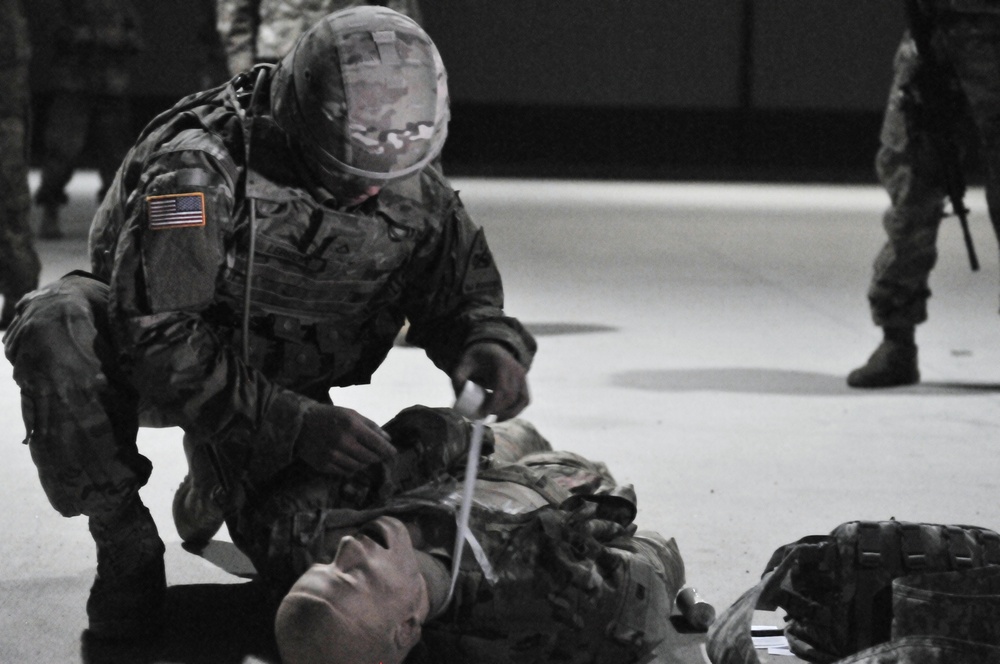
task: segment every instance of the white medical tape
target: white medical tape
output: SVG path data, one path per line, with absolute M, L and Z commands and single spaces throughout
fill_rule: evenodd
M 471 535 L 468 526 L 481 451 L 484 423 L 483 419 L 476 419 L 473 424 L 473 429 L 469 447 L 463 483 L 462 500 L 457 518 L 457 526 L 456 537 L 453 551 L 451 581 L 445 604 L 446 605 L 451 601 L 459 573 L 464 543 Z M 477 548 L 482 552 L 477 542 L 473 552 Z

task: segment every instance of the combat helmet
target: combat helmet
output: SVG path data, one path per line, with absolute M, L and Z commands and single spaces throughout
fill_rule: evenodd
M 400 178 L 423 168 L 440 153 L 446 138 L 449 115 L 446 73 L 440 55 L 428 35 L 410 18 L 380 6 L 358 6 L 329 14 L 302 35 L 276 69 L 271 86 L 271 111 L 275 122 L 287 133 L 295 150 L 309 169 L 324 181 L 351 176 L 379 181 Z

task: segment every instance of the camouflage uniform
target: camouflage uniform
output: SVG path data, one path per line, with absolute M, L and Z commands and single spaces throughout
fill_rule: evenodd
M 228 68 L 232 76 L 247 70 L 254 64 L 260 62 L 276 62 L 291 49 L 298 37 L 309 27 L 325 15 L 345 8 L 363 5 L 382 5 L 408 16 L 418 23 L 423 23 L 418 0 L 389 0 L 370 2 L 363 0 L 217 0 L 218 29 L 225 48 Z
M 98 169 L 103 183 L 98 197 L 103 197 L 132 141 L 130 104 L 126 95 L 129 83 L 129 60 L 142 47 L 136 13 L 130 0 L 59 0 L 51 4 L 52 15 L 46 17 L 55 51 L 50 86 L 54 91 L 46 116 L 43 140 L 42 181 L 35 198 L 37 204 L 55 209 L 67 201 L 64 189 L 77 165 L 90 136 L 96 140 Z
M 27 128 L 29 98 L 28 69 L 30 49 L 27 37 L 27 27 L 20 0 L 0 0 L 0 295 L 4 300 L 0 321 L 0 329 L 4 329 L 13 315 L 14 304 L 22 295 L 37 287 L 41 264 L 33 247 L 29 223 L 30 201 L 27 166 Z
M 877 172 L 892 201 L 882 220 L 889 239 L 877 256 L 868 296 L 875 325 L 888 328 L 912 327 L 927 319 L 928 277 L 937 259 L 936 240 L 942 216 L 945 193 L 935 157 L 925 137 L 914 131 L 913 108 L 905 103 L 903 89 L 910 81 L 917 65 L 917 53 L 912 39 L 906 35 L 897 52 L 894 65 L 895 72 L 880 137 L 881 145 L 876 162 Z M 1000 66 L 997 56 L 997 44 L 1000 39 L 1000 0 L 929 0 L 937 15 L 932 43 L 939 60 L 953 65 L 961 91 L 978 131 L 987 168 L 987 201 L 994 230 L 1000 226 Z
M 628 662 L 645 661 L 664 639 L 675 595 L 684 582 L 684 565 L 675 542 L 651 532 L 635 531 L 635 494 L 630 485 L 618 486 L 605 466 L 568 452 L 554 452 L 529 424 L 515 419 L 488 430 L 484 450 L 497 449 L 480 467 L 469 526 L 476 541 L 465 550 L 454 598 L 448 607 L 434 607 L 435 615 L 423 628 L 423 645 L 409 655 L 409 662 Z M 247 553 L 279 598 L 312 563 L 330 563 L 342 536 L 379 515 L 390 515 L 417 526 L 423 539 L 421 548 L 449 565 L 470 424 L 448 409 L 409 408 L 385 425 L 401 453 L 394 462 L 343 482 L 320 476 L 303 466 L 289 468 L 227 523 L 236 543 Z
M 303 184 L 284 135 L 267 114 L 269 100 L 261 99 L 253 120 L 253 168 L 247 168 L 243 125 L 236 104 L 249 103 L 250 95 L 226 86 L 187 97 L 152 122 L 129 154 L 95 217 L 90 239 L 93 273 L 111 286 L 75 274 L 25 300 L 4 344 L 24 399 L 29 445 L 51 503 L 65 515 L 106 511 L 144 484 L 149 465 L 134 448 L 136 420 L 148 426 L 179 426 L 199 441 L 211 441 L 234 471 L 233 486 L 256 487 L 290 463 L 306 406 L 328 400 L 330 387 L 366 383 L 389 351 L 405 317 L 410 320 L 409 342 L 424 348 L 437 367 L 452 370 L 469 343 L 497 341 L 528 367 L 535 351 L 534 341 L 515 319 L 504 316 L 501 280 L 481 230 L 472 223 L 457 195 L 432 168 L 387 185 L 378 196 L 349 211 L 336 206 L 326 193 Z M 240 356 L 251 208 L 257 212 L 248 339 L 249 365 Z M 150 207 L 164 201 L 193 216 L 189 223 L 164 223 Z

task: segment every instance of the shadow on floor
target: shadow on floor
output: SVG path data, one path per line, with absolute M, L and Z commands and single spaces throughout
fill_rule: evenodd
M 847 387 L 844 375 L 833 375 L 801 371 L 754 368 L 714 368 L 710 369 L 637 370 L 622 372 L 613 375 L 611 381 L 614 386 L 650 391 L 665 392 L 721 391 L 726 392 L 815 396 L 871 395 L 874 391 Z M 987 383 L 926 382 L 917 385 L 877 390 L 879 394 L 926 395 L 952 395 L 957 396 L 995 392 L 1000 392 L 1000 384 Z
M 232 584 L 200 584 L 172 586 L 167 589 L 166 610 L 166 623 L 163 633 L 156 638 L 138 643 L 117 643 L 100 641 L 84 630 L 81 640 L 82 663 L 87 664 L 270 664 L 279 662 L 273 638 L 272 615 L 263 587 L 257 581 Z
M 598 324 L 578 323 L 525 323 L 525 326 L 530 333 L 535 336 L 551 336 L 605 332 L 615 332 L 619 329 L 611 326 Z

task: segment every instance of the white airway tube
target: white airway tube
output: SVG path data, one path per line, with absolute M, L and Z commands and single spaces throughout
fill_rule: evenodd
M 462 500 L 457 520 L 457 528 L 452 560 L 451 581 L 445 604 L 446 605 L 451 601 L 458 577 L 464 544 L 469 534 L 468 526 L 481 451 L 485 418 L 480 415 L 479 411 L 486 397 L 485 389 L 471 381 L 467 380 L 453 408 L 460 414 L 473 420 L 473 429 L 467 456 L 467 461 L 464 475 Z

